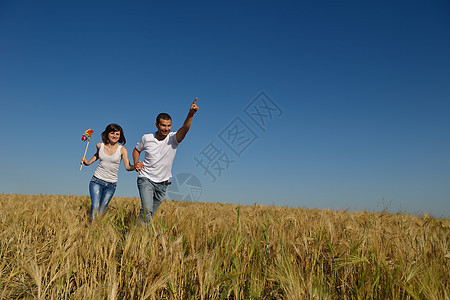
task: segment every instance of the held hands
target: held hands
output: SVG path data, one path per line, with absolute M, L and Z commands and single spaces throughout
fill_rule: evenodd
M 195 99 L 192 104 L 190 108 L 190 114 L 194 115 L 199 109 L 199 108 L 196 104 L 196 102 L 198 98 L 195 98 Z
M 135 163 L 135 170 L 136 172 L 140 172 L 143 168 L 143 163 L 141 161 L 137 161 L 139 162 Z

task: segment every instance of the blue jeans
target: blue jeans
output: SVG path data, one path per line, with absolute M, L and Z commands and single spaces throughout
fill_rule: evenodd
M 139 215 L 139 219 L 144 222 L 148 225 L 150 221 L 157 209 L 163 201 L 166 193 L 167 185 L 157 184 L 147 178 L 138 177 L 137 184 L 141 200 L 141 207 Z
M 90 182 L 89 188 L 91 200 L 91 209 L 90 216 L 92 221 L 96 215 L 100 214 L 104 214 L 105 211 L 110 201 L 114 194 L 116 189 L 117 183 L 113 183 L 107 182 L 97 178 L 97 177 L 93 176 Z

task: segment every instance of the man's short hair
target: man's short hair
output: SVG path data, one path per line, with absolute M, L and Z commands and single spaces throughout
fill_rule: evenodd
M 156 123 L 159 124 L 161 119 L 166 120 L 172 120 L 169 114 L 165 113 L 161 113 L 157 116 L 156 121 Z

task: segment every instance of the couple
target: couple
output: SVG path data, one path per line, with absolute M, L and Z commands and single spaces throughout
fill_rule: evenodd
M 192 104 L 182 127 L 176 132 L 170 132 L 172 120 L 168 113 L 160 113 L 156 119 L 157 131 L 143 136 L 134 149 L 132 154 L 134 165 L 130 165 L 126 148 L 120 145 L 124 145 L 126 141 L 122 128 L 116 124 L 108 125 L 102 135 L 102 143 L 97 144 L 97 153 L 88 161 L 84 157 L 80 163 L 84 166 L 88 166 L 99 159 L 99 164 L 90 182 L 89 188 L 92 205 L 90 215 L 92 221 L 96 215 L 104 213 L 115 191 L 118 178 L 118 170 L 121 159 L 127 171 L 135 170 L 139 173 L 137 181 L 141 202 L 141 207 L 139 217 L 147 225 L 164 198 L 166 190 L 169 184 L 168 180 L 171 176 L 171 169 L 178 145 L 182 142 L 190 128 L 193 117 L 199 108 L 196 104 L 197 97 Z M 140 154 L 143 150 L 145 154 L 144 162 L 139 161 Z

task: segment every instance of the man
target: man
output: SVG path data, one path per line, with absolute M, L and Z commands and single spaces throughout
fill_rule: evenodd
M 182 142 L 190 128 L 193 117 L 199 108 L 196 104 L 197 97 L 191 105 L 189 112 L 183 125 L 177 132 L 170 132 L 172 121 L 170 116 L 165 113 L 161 113 L 157 116 L 156 121 L 157 131 L 143 136 L 136 146 L 132 154 L 136 171 L 139 172 L 137 184 L 141 200 L 141 208 L 139 218 L 147 224 L 155 213 L 157 209 L 164 199 L 167 187 L 171 183 L 167 181 L 172 176 L 171 171 L 176 152 L 178 145 Z M 143 150 L 145 154 L 144 162 L 139 161 L 140 154 Z

